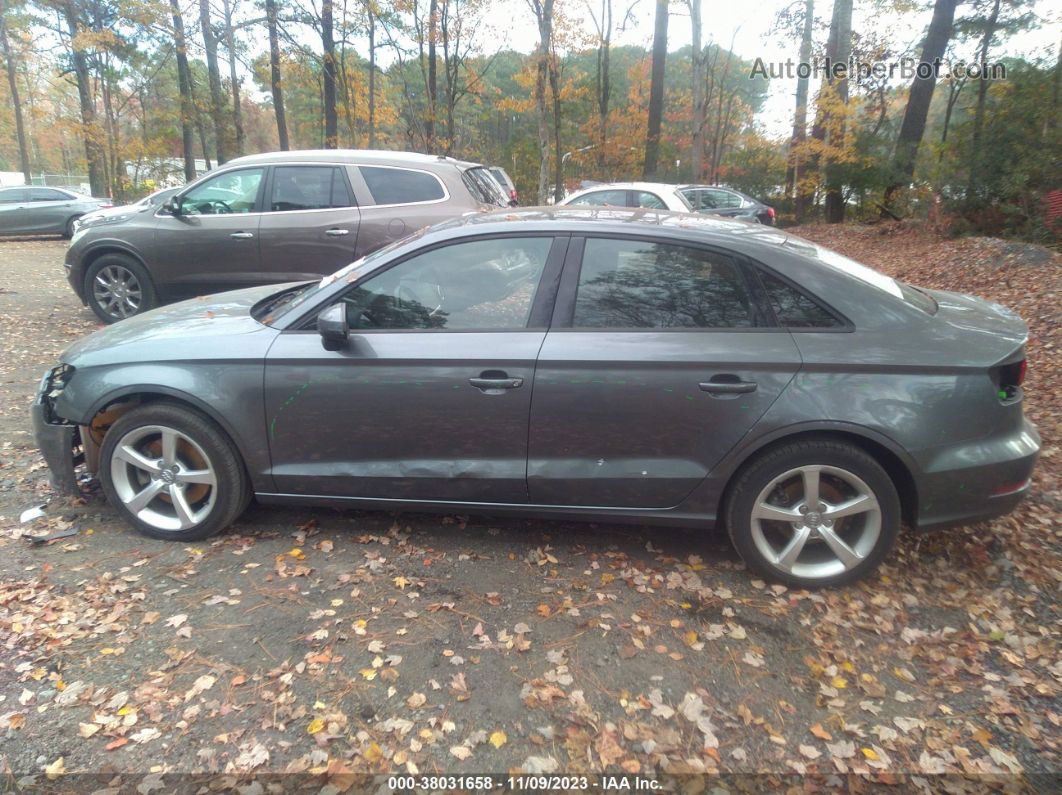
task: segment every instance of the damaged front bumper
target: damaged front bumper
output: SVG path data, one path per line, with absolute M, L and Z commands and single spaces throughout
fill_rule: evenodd
M 31 410 L 35 441 L 49 468 L 53 486 L 62 494 L 75 495 L 80 493 L 75 468 L 85 462 L 79 426 L 54 415 L 49 395 L 52 371 L 45 375 Z

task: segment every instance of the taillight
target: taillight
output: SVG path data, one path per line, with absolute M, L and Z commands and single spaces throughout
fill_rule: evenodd
M 1020 386 L 1024 383 L 1027 372 L 1027 359 L 1023 359 L 1019 364 L 1015 383 Z
M 767 210 L 768 217 L 772 220 L 776 218 L 776 213 L 773 207 L 768 207 Z
M 999 397 L 1003 401 L 1009 401 L 1020 395 L 1020 387 L 1024 383 L 1027 372 L 1027 358 L 1000 366 L 994 375 L 997 380 Z

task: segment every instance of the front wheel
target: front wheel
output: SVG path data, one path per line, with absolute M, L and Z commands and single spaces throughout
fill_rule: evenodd
M 112 323 L 142 313 L 157 306 L 157 297 L 154 285 L 145 268 L 132 258 L 119 254 L 105 254 L 93 262 L 86 273 L 85 282 L 85 295 L 89 306 L 98 317 L 106 323 Z
M 205 539 L 230 525 L 248 504 L 249 488 L 245 472 L 237 452 L 222 430 L 207 418 L 181 406 L 163 403 L 143 405 L 121 416 L 108 431 L 101 452 L 99 479 L 109 502 L 144 535 L 165 540 L 194 541 Z
M 739 475 L 727 501 L 725 516 L 731 539 L 749 567 L 766 576 L 799 587 L 821 587 L 853 582 L 874 570 L 889 551 L 897 537 L 900 521 L 900 500 L 891 478 L 874 458 L 851 444 L 829 440 L 814 440 L 783 445 L 753 460 Z

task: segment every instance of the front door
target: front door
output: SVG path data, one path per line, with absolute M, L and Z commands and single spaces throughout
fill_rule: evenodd
M 359 228 L 359 211 L 353 199 L 344 167 L 336 165 L 304 164 L 273 167 L 259 230 L 261 262 L 260 273 L 263 281 L 285 282 L 316 278 L 333 272 L 354 261 Z
M 276 488 L 282 493 L 413 500 L 526 503 L 527 428 L 536 357 L 544 339 L 550 289 L 554 279 L 542 275 L 559 271 L 566 239 L 549 236 L 490 237 L 438 246 L 403 260 L 352 285 L 341 298 L 352 334 L 345 350 L 326 351 L 310 317 L 304 330 L 281 333 L 268 354 L 265 379 L 266 423 Z
M 744 271 L 736 259 L 712 250 L 630 238 L 587 238 L 581 260 L 569 257 L 554 318 L 537 363 L 531 415 L 528 481 L 530 502 L 547 505 L 662 508 L 677 506 L 769 408 L 796 373 L 802 360 L 788 331 L 763 329 Z M 583 241 L 571 241 L 574 255 Z
M 264 186 L 265 167 L 253 167 L 222 172 L 198 183 L 179 197 L 181 212 L 177 216 L 164 209 L 157 210 L 156 243 L 156 272 L 172 292 L 188 294 L 218 292 L 261 283 L 259 248 L 260 194 Z

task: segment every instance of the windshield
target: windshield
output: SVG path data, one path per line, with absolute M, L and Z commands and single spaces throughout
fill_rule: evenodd
M 270 325 L 282 316 L 299 306 L 339 280 L 345 280 L 349 283 L 354 281 L 366 270 L 370 270 L 391 252 L 411 239 L 421 235 L 422 231 L 391 243 L 366 255 L 331 274 L 324 276 L 320 281 L 285 290 L 259 304 L 262 313 L 268 313 L 259 321 Z

